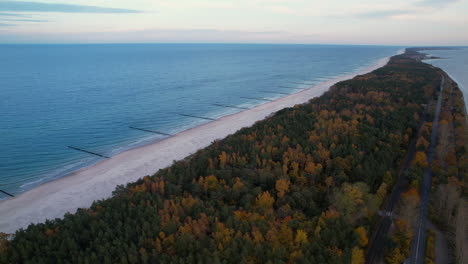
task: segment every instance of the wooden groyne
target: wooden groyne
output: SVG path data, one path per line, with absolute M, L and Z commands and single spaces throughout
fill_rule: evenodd
M 267 91 L 259 91 L 261 92 L 275 94 L 291 95 L 288 93 L 281 92 Z
M 153 130 L 146 129 L 142 128 L 132 127 L 134 126 L 129 126 L 130 130 L 131 129 L 147 132 L 157 134 L 168 136 L 173 136 L 170 134 L 161 132 Z
M 307 83 L 299 82 L 295 82 L 292 84 L 306 85 L 313 85 L 316 83 Z
M 244 109 L 247 110 L 250 108 L 244 107 L 242 107 L 230 105 L 216 104 L 212 104 L 210 105 L 216 106 L 228 108 Z
M 184 114 L 180 114 L 178 115 L 189 117 L 203 119 L 207 120 L 216 121 L 216 119 L 207 117 L 196 116 L 194 115 Z
M 16 197 L 15 196 L 5 191 L 1 190 L 0 191 L 0 192 L 12 197 Z
M 293 87 L 285 86 L 277 86 L 280 88 L 288 89 L 303 90 L 304 88 Z
M 274 100 L 267 99 L 265 98 L 261 98 L 249 97 L 239 97 L 245 99 L 261 100 L 266 101 L 270 101 L 270 102 Z
M 71 146 L 68 146 L 68 148 L 83 152 L 94 155 L 105 158 L 110 158 L 110 157 L 100 154 L 86 150 L 79 148 Z

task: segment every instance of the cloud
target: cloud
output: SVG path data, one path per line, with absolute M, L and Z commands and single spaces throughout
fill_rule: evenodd
M 0 18 L 0 21 L 15 22 L 48 22 L 47 20 L 43 20 L 31 19 L 6 19 Z
M 0 27 L 5 27 L 14 26 L 14 24 L 4 23 L 0 23 Z
M 149 30 L 129 31 L 97 32 L 79 33 L 57 32 L 52 33 L 36 32 L 18 32 L 10 31 L 0 35 L 0 43 L 316 43 L 322 36 L 314 34 L 298 34 L 289 32 L 275 31 L 254 31 L 232 30 L 206 29 L 147 29 Z
M 416 5 L 431 6 L 445 6 L 451 4 L 452 4 L 459 1 L 460 0 L 421 0 L 416 3 Z
M 0 16 L 15 17 L 24 17 L 24 16 L 23 14 L 9 13 L 0 13 Z
M 357 14 L 356 17 L 361 18 L 375 19 L 380 18 L 389 18 L 402 15 L 406 15 L 411 13 L 413 12 L 406 10 L 402 10 L 396 9 L 394 10 L 381 10 L 366 12 Z
M 141 11 L 129 9 L 112 8 L 92 6 L 83 5 L 65 4 L 39 3 L 41 2 L 15 1 L 5 1 L 1 0 L 0 3 L 0 11 L 7 12 L 49 12 L 72 13 L 141 13 Z

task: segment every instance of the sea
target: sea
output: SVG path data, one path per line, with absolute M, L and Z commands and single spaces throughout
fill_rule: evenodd
M 449 49 L 431 50 L 423 51 L 428 55 L 441 58 L 439 59 L 435 59 L 425 60 L 425 62 L 433 65 L 440 68 L 446 72 L 454 81 L 456 81 L 459 87 L 462 91 L 464 96 L 465 106 L 466 108 L 468 105 L 468 47 L 454 47 Z
M 232 44 L 91 44 L 87 45 L 0 45 L 0 190 L 16 195 L 42 184 L 59 178 L 79 169 L 99 162 L 104 158 L 91 153 L 110 157 L 126 150 L 166 138 L 166 134 L 171 135 L 207 122 L 299 91 L 319 83 L 357 72 L 374 64 L 378 60 L 395 54 L 404 47 L 387 46 L 305 45 Z M 9 198 L 6 194 L 0 192 L 0 199 Z M 457 80 L 464 78 L 453 72 Z

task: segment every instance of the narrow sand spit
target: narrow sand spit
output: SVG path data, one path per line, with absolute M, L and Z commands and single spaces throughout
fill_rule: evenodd
M 63 178 L 41 185 L 14 198 L 0 201 L 0 232 L 13 233 L 18 229 L 27 227 L 31 223 L 39 223 L 48 219 L 63 217 L 66 212 L 74 212 L 79 208 L 90 207 L 93 201 L 110 197 L 113 191 L 117 185 L 135 181 L 144 176 L 152 174 L 160 169 L 171 165 L 173 161 L 182 159 L 207 146 L 214 140 L 223 138 L 242 128 L 247 127 L 284 108 L 307 102 L 312 98 L 322 95 L 331 86 L 337 82 L 352 78 L 358 74 L 363 74 L 384 66 L 390 58 L 383 58 L 370 67 L 364 69 L 357 73 L 344 76 L 319 84 L 302 91 L 256 107 L 252 109 L 223 117 L 216 121 L 210 122 L 179 133 L 164 140 L 123 152 L 111 158 L 100 162 L 92 166 L 84 168 Z

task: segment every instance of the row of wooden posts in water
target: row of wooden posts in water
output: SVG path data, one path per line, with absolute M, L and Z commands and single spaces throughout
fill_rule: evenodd
M 69 149 L 71 149 L 82 152 L 102 158 L 108 159 L 110 157 L 102 154 L 87 150 L 83 148 L 72 146 L 68 146 Z M 129 126 L 130 129 L 132 129 L 150 133 L 157 134 L 165 136 L 172 136 L 172 134 L 162 132 L 150 129 L 142 128 L 133 126 Z M 207 117 L 181 113 L 177 115 L 188 117 L 201 119 L 215 121 L 218 119 Z M 221 107 L 240 109 L 244 110 L 248 110 L 248 107 L 244 107 L 222 104 L 214 103 L 210 105 Z M 265 98 L 255 97 L 241 97 L 239 98 L 271 102 L 273 100 Z M 263 90 L 261 92 L 274 94 L 289 95 L 290 93 L 270 91 Z M 279 86 L 279 88 L 290 89 L 301 90 L 305 90 L 302 88 L 291 87 L 285 86 Z M 4 193 L 4 194 L 9 196 L 14 197 L 14 195 L 0 189 L 0 193 Z M 309 85 L 313 85 L 313 83 L 297 82 L 293 84 Z
M 140 131 L 157 134 L 165 136 L 172 136 L 171 134 L 158 131 L 150 129 L 137 127 L 133 126 L 129 126 L 130 129 L 138 130 Z M 72 146 L 68 146 L 68 148 L 86 153 L 97 156 L 103 158 L 111 158 L 107 156 L 81 148 Z M 218 119 L 203 116 L 199 116 L 190 114 L 179 113 L 178 115 L 188 117 L 202 119 L 211 121 L 215 121 Z M 210 105 L 221 107 L 247 110 L 250 108 L 230 105 L 214 103 Z M 255 97 L 241 97 L 239 98 L 271 102 L 273 100 L 265 98 Z M 262 91 L 261 92 L 277 94 L 288 95 L 291 93 L 278 92 L 270 91 Z M 300 88 L 288 87 L 284 87 L 282 88 L 304 90 Z M 310 83 L 296 83 L 294 84 L 313 85 Z

